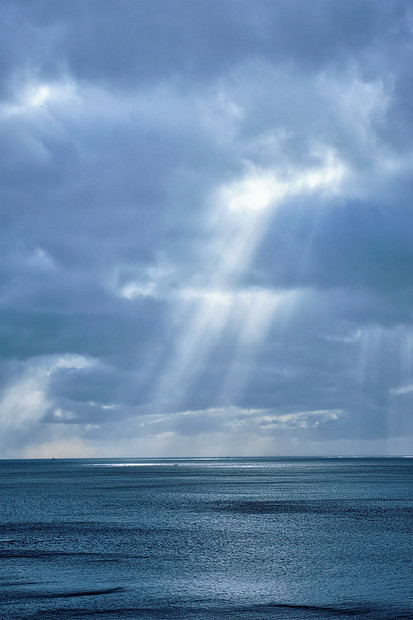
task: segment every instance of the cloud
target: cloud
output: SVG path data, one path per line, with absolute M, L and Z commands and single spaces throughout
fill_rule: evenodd
M 13 372 L 9 372 L 8 380 L 0 400 L 0 422 L 2 430 L 0 449 L 3 457 L 14 455 L 14 450 L 18 450 L 20 445 L 33 442 L 33 433 L 37 441 L 39 437 L 39 432 L 44 415 L 53 405 L 53 401 L 48 392 L 48 386 L 54 373 L 63 368 L 73 368 L 80 369 L 89 367 L 94 362 L 80 356 L 68 355 L 57 356 L 39 357 L 25 361 L 24 363 L 14 364 Z M 61 410 L 56 410 L 58 417 L 62 415 Z
M 1 427 L 7 437 L 7 455 L 98 454 L 276 454 L 405 451 L 412 436 L 410 387 L 412 383 L 412 169 L 411 94 L 412 12 L 409 2 L 315 1 L 305 6 L 299 1 L 238 1 L 72 2 L 68 5 L 42 0 L 34 4 L 4 2 L 0 11 L 5 28 L 0 57 L 0 205 L 0 257 Z

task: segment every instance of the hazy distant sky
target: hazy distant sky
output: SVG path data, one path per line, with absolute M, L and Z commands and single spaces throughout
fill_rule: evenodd
M 0 7 L 0 254 L 0 457 L 216 455 L 413 454 L 413 3 L 399 0 L 127 0 L 2 0 Z

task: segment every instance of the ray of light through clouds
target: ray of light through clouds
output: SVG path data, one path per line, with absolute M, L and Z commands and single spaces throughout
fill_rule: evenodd
M 194 0 L 27 2 L 6 0 L 0 7 L 3 29 L 0 45 L 0 205 L 1 211 L 0 320 L 0 457 L 99 456 L 366 454 L 412 454 L 413 431 L 413 225 L 412 6 L 408 1 L 336 0 L 242 1 Z

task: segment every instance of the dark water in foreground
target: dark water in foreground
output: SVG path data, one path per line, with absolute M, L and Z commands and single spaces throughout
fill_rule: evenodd
M 240 619 L 413 618 L 413 459 L 259 459 L 159 460 L 98 460 L 0 461 L 0 618 L 139 618 Z

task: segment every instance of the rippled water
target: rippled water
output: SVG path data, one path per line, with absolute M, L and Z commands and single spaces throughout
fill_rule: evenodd
M 1 618 L 258 618 L 313 619 L 332 618 L 413 618 L 412 554 L 413 506 L 413 459 L 160 459 L 156 460 L 96 460 L 0 461 L 0 584 Z

